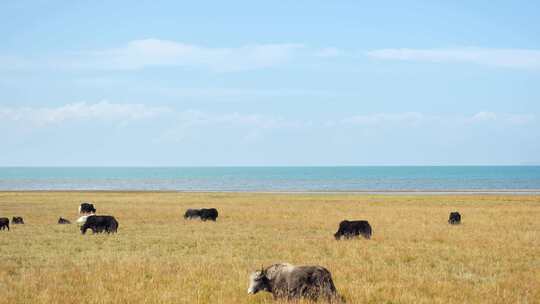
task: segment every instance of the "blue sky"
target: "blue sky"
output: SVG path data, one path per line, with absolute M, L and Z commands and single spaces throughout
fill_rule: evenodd
M 371 5 L 355 1 L 201 1 L 193 2 L 164 1 L 5 1 L 0 4 L 0 132 L 1 140 L 0 166 L 64 165 L 105 166 L 228 165 L 382 165 L 509 164 L 540 163 L 540 3 L 533 1 L 380 1 Z

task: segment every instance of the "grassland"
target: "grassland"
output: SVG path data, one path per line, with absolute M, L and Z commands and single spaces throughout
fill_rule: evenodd
M 13 193 L 0 193 L 0 216 L 23 216 L 27 224 L 12 227 L 10 232 L 0 231 L 0 303 L 274 303 L 269 293 L 247 296 L 248 274 L 262 265 L 285 261 L 296 264 L 318 264 L 326 267 L 332 272 L 337 289 L 351 303 L 540 303 L 540 196 L 483 195 L 457 196 L 443 195 L 394 196 L 338 194 L 307 194 L 137 193 L 43 192 Z M 121 224 L 117 235 L 81 235 L 76 225 L 56 225 L 59 215 L 75 221 L 79 202 L 85 200 L 94 201 L 99 213 L 114 215 Z M 374 228 L 373 240 L 335 241 L 333 235 L 341 219 L 368 219 Z M 183 210 L 192 207 L 214 207 L 219 209 L 220 217 L 216 223 L 182 220 Z M 446 222 L 449 211 L 459 210 L 463 216 L 463 225 L 450 227 Z

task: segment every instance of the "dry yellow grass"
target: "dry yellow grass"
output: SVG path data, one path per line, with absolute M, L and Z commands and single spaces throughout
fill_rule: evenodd
M 247 296 L 248 273 L 262 265 L 285 261 L 297 264 L 318 264 L 327 267 L 332 273 L 338 291 L 351 303 L 540 303 L 540 196 L 388 196 L 335 194 L 232 194 L 210 193 L 191 194 L 173 193 L 54 193 L 33 192 L 29 193 L 0 193 L 0 216 L 22 215 L 26 225 L 12 225 L 12 232 L 0 231 L 0 303 L 274 303 L 269 293 Z M 118 235 L 81 235 L 76 225 L 56 225 L 59 215 L 75 221 L 79 202 L 85 200 L 94 201 L 99 213 L 114 215 L 120 223 Z M 369 219 L 374 231 L 373 240 L 334 241 L 333 236 L 341 219 Z M 220 217 L 216 223 L 183 220 L 182 213 L 189 207 L 214 207 L 219 209 Z M 447 225 L 448 212 L 459 209 L 463 216 L 463 224 L 458 226 Z

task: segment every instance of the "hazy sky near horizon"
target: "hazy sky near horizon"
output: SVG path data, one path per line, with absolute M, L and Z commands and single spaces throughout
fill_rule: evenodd
M 143 166 L 190 165 L 254 165 L 509 164 L 540 163 L 540 2 L 534 1 L 379 1 L 369 4 L 358 1 L 114 1 L 21 1 L 0 2 L 0 151 L 0 166 L 67 165 Z

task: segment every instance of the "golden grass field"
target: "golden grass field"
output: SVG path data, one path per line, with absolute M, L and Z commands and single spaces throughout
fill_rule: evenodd
M 484 195 L 427 195 L 405 196 L 338 194 L 160 193 L 142 192 L 109 193 L 105 192 L 2 192 L 0 196 L 0 216 L 10 217 L 20 215 L 25 219 L 26 225 L 13 225 L 10 232 L 0 230 L 0 303 L 274 303 L 270 293 L 247 296 L 248 274 L 261 266 L 283 261 L 295 264 L 319 264 L 331 270 L 337 290 L 351 303 L 540 303 L 540 196 Z M 119 220 L 119 232 L 115 235 L 81 235 L 76 225 L 56 225 L 59 216 L 76 221 L 78 205 L 85 200 L 93 201 L 99 213 L 113 215 Z M 337 241 L 332 237 L 342 219 L 368 219 L 375 231 L 371 240 Z M 186 208 L 216 207 L 220 213 L 217 223 L 183 220 L 182 215 Z M 462 225 L 450 226 L 447 222 L 449 211 L 458 210 L 463 216 Z

